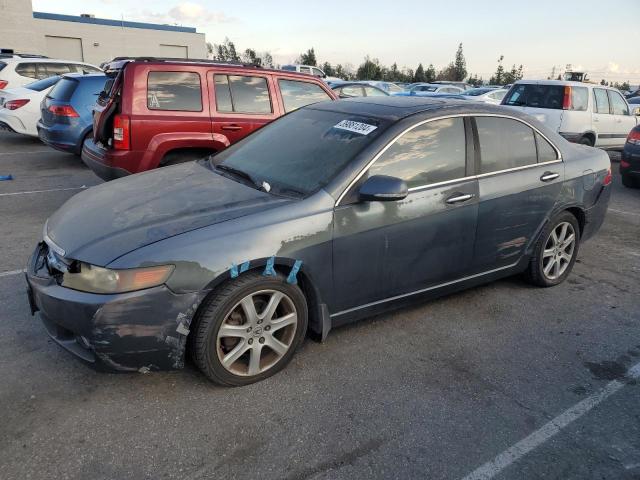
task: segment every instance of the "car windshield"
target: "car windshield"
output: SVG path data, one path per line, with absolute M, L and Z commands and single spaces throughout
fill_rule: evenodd
M 402 92 L 405 90 L 398 85 L 391 83 L 388 84 L 388 91 L 393 92 Z
M 388 127 L 389 122 L 375 118 L 356 116 L 345 113 L 304 108 L 285 116 L 273 122 L 212 158 L 212 163 L 219 168 L 242 174 L 272 193 L 305 197 L 323 187 L 349 163 L 352 159 L 375 139 Z
M 60 80 L 61 76 L 53 76 L 47 78 L 30 83 L 24 87 L 31 90 L 40 92 L 56 84 Z
M 460 93 L 460 95 L 469 96 L 478 96 L 484 94 L 493 90 L 494 89 L 482 88 L 476 88 L 474 89 L 467 90 L 465 91 Z

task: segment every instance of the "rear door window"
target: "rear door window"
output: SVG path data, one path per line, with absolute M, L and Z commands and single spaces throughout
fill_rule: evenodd
M 535 131 L 536 146 L 537 144 L 538 161 L 539 163 L 553 161 L 558 159 L 557 151 L 555 149 L 546 139 L 536 132 Z
M 596 88 L 592 91 L 594 91 L 594 112 L 601 114 L 610 114 L 609 101 L 607 94 L 607 91 L 604 89 Z
M 27 63 L 19 63 L 15 68 L 15 72 L 19 75 L 24 77 L 33 78 L 37 78 L 36 73 L 36 64 L 31 62 Z
M 200 76 L 194 72 L 150 72 L 148 76 L 147 107 L 151 110 L 186 111 L 202 111 L 202 98 Z
M 401 178 L 406 182 L 409 188 L 421 186 L 465 177 L 466 155 L 466 141 L 464 123 L 463 118 L 451 118 L 428 122 L 409 131 L 396 140 L 380 157 L 372 166 L 369 171 L 369 175 L 386 175 Z
M 331 97 L 317 84 L 306 82 L 280 79 L 278 82 L 286 112 L 292 111 L 307 105 L 327 100 L 331 100 Z
M 537 163 L 537 152 L 533 129 L 519 121 L 505 118 L 491 117 L 475 117 L 480 145 L 481 163 L 480 173 L 485 174 L 529 165 Z
M 71 69 L 70 65 L 61 63 L 50 63 L 48 64 L 42 64 L 45 66 L 46 70 L 48 76 L 61 75 L 75 71 Z
M 629 110 L 627 105 L 625 101 L 622 96 L 618 93 L 609 89 L 608 92 L 610 103 L 612 110 L 613 115 L 629 115 Z
M 220 75 L 218 74 L 214 76 L 216 104 L 217 112 L 235 113 L 271 114 L 273 110 L 268 86 L 266 78 L 254 76 Z

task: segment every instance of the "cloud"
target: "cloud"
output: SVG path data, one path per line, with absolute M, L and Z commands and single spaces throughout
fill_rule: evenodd
M 607 68 L 607 72 L 614 73 L 618 73 L 620 70 L 620 65 L 613 62 L 609 62 Z
M 148 10 L 143 10 L 140 15 L 145 21 L 149 21 L 154 23 L 173 24 L 192 26 L 205 26 L 213 24 L 226 23 L 235 21 L 236 19 L 229 17 L 222 12 L 210 10 L 201 4 L 187 1 L 183 1 L 178 3 L 166 12 L 156 12 Z

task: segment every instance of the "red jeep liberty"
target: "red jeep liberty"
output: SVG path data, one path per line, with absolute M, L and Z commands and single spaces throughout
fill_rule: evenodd
M 82 152 L 82 159 L 97 175 L 106 180 L 203 157 L 226 148 L 262 126 L 290 111 L 315 102 L 338 99 L 333 91 L 321 80 L 311 75 L 263 68 L 252 65 L 207 61 L 146 58 L 132 59 L 116 59 L 104 69 L 110 78 L 95 107 L 93 137 L 86 140 Z

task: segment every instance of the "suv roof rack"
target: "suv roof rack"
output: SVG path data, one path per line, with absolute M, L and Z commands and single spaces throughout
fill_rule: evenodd
M 114 57 L 111 61 L 105 62 L 106 70 L 120 69 L 125 63 L 132 62 L 169 62 L 192 63 L 202 63 L 222 65 L 227 65 L 254 68 L 263 68 L 262 65 L 255 63 L 251 63 L 227 61 L 222 61 L 210 59 L 181 58 L 163 57 Z M 110 68 L 115 62 L 114 68 Z

